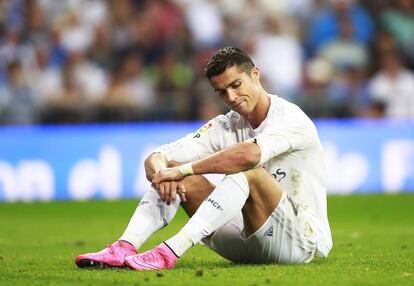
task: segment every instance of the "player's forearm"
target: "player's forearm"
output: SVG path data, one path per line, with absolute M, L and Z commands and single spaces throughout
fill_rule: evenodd
M 210 173 L 229 174 L 235 173 L 247 170 L 255 167 L 260 160 L 260 156 L 261 154 L 259 146 L 257 144 L 249 142 L 244 142 L 242 143 L 236 144 L 224 150 L 207 157 L 193 162 L 192 167 L 195 174 L 206 174 Z
M 151 182 L 154 176 L 159 170 L 164 169 L 168 166 L 168 161 L 166 157 L 161 153 L 153 153 L 147 157 L 144 163 L 145 170 L 147 179 Z

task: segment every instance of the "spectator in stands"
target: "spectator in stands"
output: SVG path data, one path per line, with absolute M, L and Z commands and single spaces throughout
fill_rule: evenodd
M 81 90 L 81 91 L 89 102 L 95 102 L 101 99 L 104 95 L 106 91 L 108 84 L 108 79 L 105 71 L 97 65 L 87 58 L 84 52 L 80 50 L 74 50 L 69 53 L 67 61 L 68 68 L 72 71 L 75 82 L 76 80 L 76 84 Z
M 129 112 L 127 120 L 190 120 L 211 117 L 221 111 L 222 106 L 207 98 L 202 77 L 192 72 L 201 69 L 212 49 L 228 45 L 243 46 L 262 67 L 263 83 L 269 90 L 300 101 L 304 110 L 309 110 L 312 116 L 381 116 L 395 109 L 393 101 L 401 102 L 395 95 L 388 100 L 378 94 L 380 77 L 390 74 L 381 62 L 384 54 L 400 52 L 402 56 L 400 64 L 402 71 L 392 81 L 404 86 L 401 74 L 409 74 L 414 68 L 414 0 L 282 0 L 278 1 L 266 0 L 124 0 L 28 1 L 0 1 L 0 84 L 3 93 L 0 104 L 4 116 L 11 84 L 8 67 L 11 62 L 19 63 L 12 74 L 21 74 L 20 93 L 24 88 L 42 112 L 42 122 L 75 122 L 109 120 L 99 115 L 97 102 L 110 95 L 109 105 L 121 115 L 123 109 L 116 103 L 119 99 L 128 98 L 130 106 L 136 106 L 139 111 Z M 336 71 L 331 75 L 332 67 L 320 58 L 330 59 Z M 323 71 L 322 75 L 309 75 L 309 71 L 314 69 Z M 367 98 L 376 100 L 365 109 Z M 29 114 L 24 120 L 39 120 Z M 379 70 L 372 81 L 368 76 Z M 305 71 L 304 79 L 300 75 Z M 297 91 L 303 85 L 305 89 Z M 367 47 L 372 47 L 368 54 Z
M 99 112 L 98 119 L 101 121 L 132 121 L 145 119 L 146 111 L 153 109 L 156 102 L 155 91 L 152 83 L 148 77 L 144 74 L 141 57 L 136 53 L 131 53 L 121 59 L 119 65 L 115 67 L 111 76 L 111 81 L 104 97 L 98 103 L 97 108 Z
M 329 91 L 331 87 L 331 83 L 335 74 L 334 68 L 330 62 L 322 58 L 314 58 L 307 62 L 304 68 L 303 81 L 303 86 L 294 97 L 294 102 L 301 107 L 304 112 L 311 118 L 326 117 L 335 117 L 338 109 L 343 107 L 329 97 Z
M 328 97 L 336 105 L 334 117 L 355 117 L 364 116 L 367 109 L 370 105 L 368 91 L 367 74 L 366 69 L 356 66 L 348 66 L 341 71 L 341 74 L 334 79 L 328 91 Z
M 379 65 L 378 61 L 381 57 L 382 55 L 394 52 L 394 51 L 398 51 L 398 45 L 396 41 L 394 36 L 388 30 L 384 29 L 380 29 L 372 45 L 371 51 L 370 51 L 372 55 L 371 60 L 372 58 L 372 67 L 375 71 L 379 69 Z
M 160 112 L 159 116 L 164 119 L 175 120 L 180 119 L 184 120 L 188 115 L 191 95 L 190 92 L 193 81 L 193 74 L 191 69 L 184 61 L 180 61 L 175 54 L 166 52 L 160 61 L 159 68 L 159 76 L 157 84 L 158 90 L 158 96 L 157 108 Z
M 6 75 L 6 82 L 0 88 L 0 117 L 2 122 L 12 124 L 28 124 L 37 122 L 38 118 L 39 101 L 36 95 L 30 86 L 22 68 L 22 64 L 17 60 L 8 63 Z
M 27 5 L 24 13 L 25 15 L 25 21 L 24 26 L 22 30 L 22 37 L 24 42 L 37 43 L 35 44 L 44 43 L 49 41 L 50 33 L 48 27 L 47 17 L 45 16 L 46 12 L 42 6 L 38 2 L 40 1 L 28 1 L 26 5 Z
M 219 46 L 223 43 L 223 34 L 224 28 L 223 15 L 214 1 L 204 0 L 176 0 L 180 3 L 184 10 L 186 22 L 191 32 L 194 41 L 194 45 L 200 50 L 213 48 Z
M 76 78 L 75 72 L 73 68 L 70 64 L 65 64 L 62 69 L 62 88 L 54 92 L 44 103 L 41 116 L 42 116 L 41 121 L 45 123 L 76 123 L 87 122 L 91 115 L 90 104 L 85 95 Z
M 111 28 L 110 33 L 110 37 L 114 54 L 129 48 L 132 45 L 135 38 L 133 34 L 133 27 L 134 19 L 136 15 L 133 5 L 132 1 L 128 0 L 120 0 L 116 1 L 107 1 L 108 5 L 109 15 L 109 27 Z
M 110 70 L 116 61 L 116 57 L 113 56 L 113 51 L 111 45 L 111 41 L 110 36 L 111 34 L 108 25 L 100 25 L 102 26 L 95 27 L 93 33 L 94 34 L 92 43 L 90 48 L 87 52 L 87 56 L 92 62 L 96 64 L 101 68 L 106 70 Z
M 414 118 L 414 73 L 408 70 L 403 64 L 399 55 L 395 53 L 386 53 L 381 60 L 381 69 L 375 74 L 370 83 L 369 92 L 372 104 L 379 106 L 384 105 L 385 109 L 383 115 L 390 118 Z
M 345 17 L 349 18 L 355 30 L 355 39 L 361 43 L 368 44 L 373 38 L 375 34 L 374 24 L 371 16 L 362 6 L 358 5 L 357 0 L 330 0 L 330 5 L 318 13 L 313 20 L 310 25 L 306 42 L 306 47 L 310 56 L 314 55 L 317 52 L 321 45 L 338 36 L 340 32 L 340 19 Z
M 394 2 L 392 8 L 386 10 L 381 14 L 382 23 L 386 29 L 390 31 L 395 38 L 404 56 L 404 59 L 409 61 L 409 65 L 414 68 L 414 1 L 410 0 L 396 0 L 398 1 L 391 1 Z
M 0 72 L 3 73 L 3 78 L 7 69 L 7 65 L 13 61 L 17 59 L 25 53 L 25 47 L 20 43 L 21 33 L 19 30 L 12 28 L 5 28 L 4 34 L 0 35 Z
M 339 25 L 340 33 L 338 37 L 333 39 L 322 45 L 318 52 L 319 56 L 329 61 L 335 69 L 335 76 L 332 80 L 330 87 L 327 91 L 327 96 L 335 112 L 332 116 L 337 117 L 350 117 L 358 115 L 365 109 L 368 100 L 367 97 L 366 70 L 369 62 L 368 49 L 364 44 L 355 39 L 354 34 L 355 30 L 351 21 L 346 15 L 339 19 Z
M 254 35 L 253 58 L 255 63 L 260 66 L 264 83 L 268 90 L 274 93 L 283 95 L 283 97 L 291 98 L 293 94 L 297 91 L 301 84 L 302 58 L 302 53 L 299 41 L 294 37 L 281 31 L 279 21 L 274 18 L 267 18 L 265 22 L 264 30 Z
M 27 72 L 29 75 L 30 85 L 36 93 L 39 98 L 39 100 L 42 105 L 46 104 L 50 101 L 62 91 L 62 77 L 61 68 L 51 65 L 50 58 L 51 55 L 50 48 L 47 44 L 38 44 L 36 48 L 35 53 L 34 61 L 31 65 L 27 67 Z
M 349 68 L 365 68 L 369 61 L 367 48 L 364 44 L 356 40 L 354 36 L 355 28 L 350 19 L 346 16 L 339 18 L 339 35 L 326 43 L 321 45 L 318 54 L 332 63 L 338 72 L 342 71 Z

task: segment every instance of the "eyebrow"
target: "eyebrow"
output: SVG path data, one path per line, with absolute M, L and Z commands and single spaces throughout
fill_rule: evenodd
M 241 79 L 238 78 L 236 79 L 227 85 L 225 85 L 225 87 L 224 90 L 225 89 L 232 85 L 237 81 Z M 215 92 L 223 90 L 223 89 L 219 88 L 215 88 L 214 90 Z

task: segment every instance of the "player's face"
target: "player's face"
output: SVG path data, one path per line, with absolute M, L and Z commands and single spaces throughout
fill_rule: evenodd
M 225 70 L 222 74 L 211 77 L 210 82 L 215 91 L 229 108 L 244 116 L 249 115 L 254 109 L 258 101 L 260 92 L 260 86 L 259 79 L 260 73 L 257 67 L 252 69 L 250 76 L 244 72 L 238 70 L 237 67 L 233 66 Z

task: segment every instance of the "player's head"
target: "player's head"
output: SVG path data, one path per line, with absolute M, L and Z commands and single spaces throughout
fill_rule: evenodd
M 241 49 L 236 47 L 226 47 L 217 51 L 210 57 L 204 70 L 204 74 L 209 80 L 213 77 L 222 74 L 225 70 L 234 66 L 241 72 L 243 72 L 250 76 L 252 70 L 255 66 L 253 62 L 249 56 Z
M 228 48 L 224 48 L 214 53 L 208 62 L 205 71 L 205 76 L 209 79 L 210 83 L 221 100 L 233 110 L 244 116 L 248 116 L 255 108 L 260 99 L 263 99 L 263 95 L 266 94 L 260 83 L 260 72 L 258 68 L 254 66 L 253 62 L 245 52 L 238 48 L 232 47 Z

